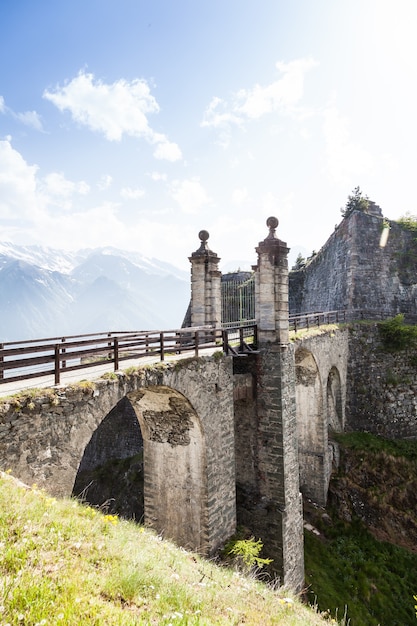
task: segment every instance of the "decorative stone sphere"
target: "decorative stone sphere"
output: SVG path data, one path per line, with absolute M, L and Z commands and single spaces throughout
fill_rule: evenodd
M 200 240 L 200 241 L 205 242 L 209 239 L 209 235 L 208 231 L 204 230 L 201 230 L 198 235 Z
M 279 222 L 277 218 L 273 216 L 272 216 L 267 219 L 266 224 L 270 229 L 276 229 L 278 226 Z

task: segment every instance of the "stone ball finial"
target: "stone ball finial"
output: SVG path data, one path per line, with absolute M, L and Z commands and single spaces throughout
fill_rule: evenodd
M 200 241 L 200 246 L 198 250 L 193 253 L 192 254 L 193 257 L 197 256 L 201 256 L 209 254 L 210 255 L 215 254 L 210 251 L 207 242 L 209 238 L 209 232 L 206 230 L 201 230 L 198 234 Z
M 276 217 L 272 216 L 267 219 L 266 224 L 268 227 L 270 232 L 269 233 L 268 238 L 276 238 L 275 232 L 277 227 L 278 227 L 279 221 Z
M 209 232 L 205 230 L 201 230 L 198 235 L 200 240 L 200 241 L 205 242 L 209 239 Z

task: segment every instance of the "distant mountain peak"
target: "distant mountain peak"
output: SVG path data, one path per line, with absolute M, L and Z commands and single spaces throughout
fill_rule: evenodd
M 35 245 L 25 246 L 0 241 L 0 342 L 103 331 L 105 323 L 128 329 L 180 328 L 189 300 L 189 278 L 187 273 L 165 262 L 146 257 L 138 252 L 120 250 L 112 247 L 106 247 L 69 252 Z

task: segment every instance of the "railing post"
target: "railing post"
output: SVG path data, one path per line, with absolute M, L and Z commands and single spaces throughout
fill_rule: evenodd
M 63 360 L 62 363 L 62 368 L 65 368 L 66 366 L 66 360 Z M 64 355 L 66 353 L 66 349 L 64 348 L 62 348 L 61 351 Z M 65 337 L 60 340 L 64 343 L 65 341 Z
M 239 335 L 240 347 L 240 351 L 243 352 L 244 350 L 244 345 L 243 328 L 241 327 L 239 327 Z
M 254 344 L 254 348 L 257 349 L 258 349 L 258 329 L 256 324 L 253 328 Z
M 223 329 L 222 332 L 222 345 L 223 351 L 227 356 L 228 352 L 228 337 L 227 330 Z
M 145 336 L 145 350 L 146 354 L 148 353 L 149 349 L 149 336 L 147 333 Z
M 3 379 L 4 377 L 4 359 L 3 354 L 0 354 L 0 379 Z M 1 343 L 0 345 L 0 349 L 1 351 L 4 349 L 4 345 Z
M 114 371 L 117 371 L 119 368 L 119 342 L 118 337 L 114 337 L 113 343 L 114 359 Z
M 110 340 L 107 344 L 108 348 L 110 348 L 110 350 L 108 354 L 108 359 L 111 360 L 112 360 L 112 352 L 111 354 L 112 343 Z M 111 333 L 107 333 L 107 337 L 111 338 Z
M 55 380 L 55 385 L 61 384 L 60 383 L 60 348 L 59 344 L 55 344 L 54 356 L 54 360 L 55 368 L 54 366 Z
M 195 356 L 198 357 L 199 355 L 199 332 L 200 331 L 196 330 L 195 335 Z
M 160 332 L 160 360 L 163 361 L 164 361 L 164 336 L 163 332 Z

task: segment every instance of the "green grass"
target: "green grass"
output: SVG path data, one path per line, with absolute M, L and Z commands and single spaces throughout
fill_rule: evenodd
M 0 472 L 0 624 L 5 625 L 71 625 L 90 624 L 107 626 L 160 625 L 221 625 L 225 624 L 311 626 L 327 623 L 317 612 L 305 606 L 283 589 L 276 590 L 256 580 L 175 546 L 147 529 L 71 500 L 58 500 L 37 489 L 20 486 L 8 475 Z
M 415 542 L 416 499 L 417 441 L 395 441 L 364 433 L 335 434 L 341 449 L 341 464 L 330 485 L 329 502 L 326 511 L 330 518 L 324 518 L 318 509 L 310 509 L 311 522 L 320 532 L 319 536 L 307 531 L 305 537 L 305 565 L 309 601 L 316 599 L 320 610 L 329 609 L 333 615 L 336 608 L 346 607 L 351 626 L 413 626 L 417 623 L 413 597 L 417 589 L 417 554 Z M 361 519 L 354 512 L 360 511 Z
M 337 525 L 330 534 L 326 531 L 326 540 L 311 533 L 305 534 L 306 577 L 309 587 L 308 593 L 310 602 L 317 598 L 319 609 L 329 609 L 333 614 L 338 607 L 347 607 L 347 613 L 351 626 L 404 626 L 416 624 L 413 595 L 417 587 L 417 555 L 404 549 L 385 542 L 378 542 L 360 523 L 348 525 Z
M 417 460 L 417 440 L 394 440 L 376 436 L 369 433 L 359 432 L 354 432 L 350 433 L 334 433 L 333 437 L 345 448 L 358 451 L 377 453 L 384 452 L 395 457 L 402 457 L 411 461 Z

